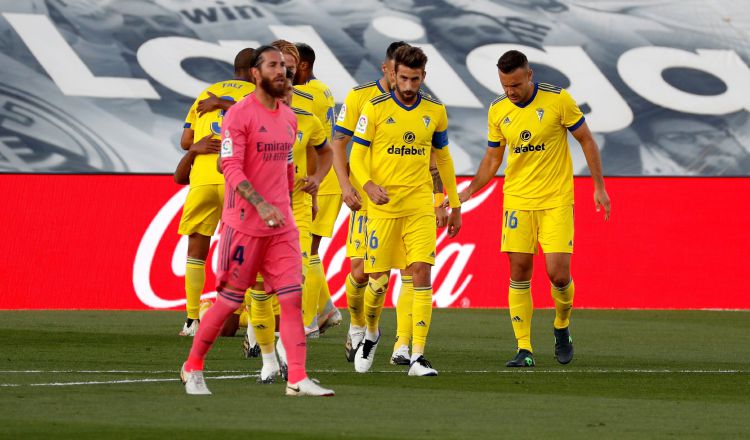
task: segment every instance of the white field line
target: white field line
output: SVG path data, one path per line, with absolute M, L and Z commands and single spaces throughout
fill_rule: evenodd
M 737 374 L 750 373 L 750 371 L 740 370 L 680 370 L 658 369 L 609 369 L 571 370 L 555 369 L 557 370 L 529 369 L 509 370 L 476 370 L 454 371 L 442 371 L 442 373 L 469 374 L 574 374 L 700 374 Z M 179 378 L 174 377 L 170 378 L 152 378 L 65 382 L 52 382 L 25 384 L 11 383 L 0 383 L 0 387 L 48 387 L 98 385 L 144 383 L 157 382 L 177 382 Z M 101 374 L 114 373 L 143 374 L 177 374 L 171 370 L 4 370 L 0 374 L 8 373 L 12 374 L 27 373 L 43 374 L 78 373 L 97 373 Z M 245 371 L 229 370 L 207 372 L 206 378 L 213 380 L 232 380 L 258 377 L 258 374 L 226 374 L 230 373 L 241 373 Z M 320 369 L 308 371 L 314 373 L 359 374 L 349 370 Z M 370 372 L 376 374 L 404 374 L 404 371 L 392 370 L 377 370 Z M 220 375 L 211 377 L 211 373 Z

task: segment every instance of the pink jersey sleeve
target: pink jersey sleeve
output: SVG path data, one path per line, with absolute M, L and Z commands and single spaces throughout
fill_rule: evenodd
M 236 113 L 230 108 L 223 120 L 222 126 L 224 129 L 222 134 L 221 155 L 221 166 L 227 184 L 233 188 L 237 188 L 240 183 L 248 179 L 244 172 L 245 151 L 247 144 L 246 126 L 234 118 Z

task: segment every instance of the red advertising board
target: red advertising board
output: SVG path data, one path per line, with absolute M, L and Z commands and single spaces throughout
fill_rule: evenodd
M 186 189 L 175 185 L 170 176 L 116 175 L 1 175 L 0 184 L 4 197 L 0 219 L 6 229 L 0 259 L 0 309 L 142 309 L 181 308 L 184 304 L 184 270 L 187 241 L 176 233 Z M 576 178 L 576 234 L 573 274 L 577 285 L 576 306 L 582 308 L 750 309 L 750 295 L 746 295 L 745 252 L 750 246 L 750 233 L 748 229 L 750 186 L 749 178 L 609 178 L 606 185 L 614 204 L 610 222 L 594 210 L 590 179 Z M 435 303 L 437 307 L 506 307 L 509 274 L 506 259 L 499 251 L 503 179 L 498 178 L 463 207 L 463 228 L 454 240 L 439 231 L 434 281 Z M 334 239 L 324 241 L 321 251 L 333 297 L 339 306 L 345 307 L 343 284 L 349 268 L 344 253 L 347 213 L 346 207 L 337 220 Z M 542 256 L 538 255 L 532 284 L 535 306 L 552 307 Z M 209 258 L 206 294 L 211 295 L 214 285 L 215 241 Z M 393 272 L 391 290 L 397 290 L 399 279 Z M 393 296 L 385 304 L 393 305 Z

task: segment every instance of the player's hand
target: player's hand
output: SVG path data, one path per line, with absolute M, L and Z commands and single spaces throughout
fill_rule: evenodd
M 457 208 L 453 208 L 450 213 L 447 220 L 448 234 L 449 237 L 452 238 L 456 236 L 461 228 L 462 224 L 461 211 L 461 207 Z
M 263 201 L 256 205 L 256 208 L 260 216 L 266 225 L 271 228 L 274 229 L 284 226 L 285 222 L 285 219 L 282 213 L 276 207 L 265 201 Z
M 200 139 L 197 143 L 192 144 L 189 150 L 193 151 L 197 154 L 215 154 L 220 152 L 221 144 L 221 140 L 213 138 L 213 134 L 210 134 Z
M 387 204 L 390 200 L 388 196 L 387 191 L 382 187 L 373 183 L 372 181 L 368 181 L 363 187 L 371 201 L 377 205 L 382 205 Z
M 312 219 L 315 220 L 319 211 L 318 201 L 317 199 L 317 195 L 313 195 L 312 200 Z
M 437 228 L 442 228 L 446 226 L 448 219 L 449 216 L 445 207 L 441 206 L 439 207 L 435 207 L 436 223 Z
M 611 210 L 611 202 L 609 197 L 604 187 L 599 189 L 595 189 L 593 197 L 595 203 L 596 211 L 600 212 L 602 207 L 604 208 L 605 216 L 605 221 L 609 221 Z
M 209 97 L 205 99 L 198 102 L 196 109 L 199 116 L 201 116 L 206 113 L 222 108 L 220 105 L 220 100 L 217 96 L 210 92 L 207 92 Z
M 348 185 L 346 188 L 342 188 L 342 196 L 344 203 L 348 206 L 351 211 L 357 211 L 361 209 L 362 205 L 362 200 L 360 194 L 356 191 L 352 185 Z
M 472 195 L 469 191 L 468 188 L 462 191 L 458 194 L 460 202 L 463 204 L 464 203 L 470 199 Z
M 320 179 L 314 176 L 308 176 L 301 179 L 305 183 L 301 190 L 308 193 L 312 195 L 316 195 L 319 189 L 320 183 Z

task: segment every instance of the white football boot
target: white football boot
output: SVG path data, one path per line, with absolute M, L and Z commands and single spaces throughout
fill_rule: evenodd
M 353 326 L 352 324 L 349 329 L 347 334 L 347 338 L 345 344 L 345 351 L 348 362 L 353 362 L 357 350 L 364 339 L 365 335 L 365 327 Z
M 314 381 L 308 378 L 306 378 L 294 384 L 287 384 L 286 391 L 286 396 L 334 396 L 335 394 L 333 390 L 324 388 Z
M 395 365 L 410 365 L 410 360 L 409 347 L 406 345 L 401 345 L 399 348 L 393 351 L 390 361 L 390 364 Z
M 411 365 L 407 375 L 411 376 L 437 376 L 438 372 L 432 366 L 430 362 L 421 355 L 415 360 L 411 362 Z
M 369 371 L 373 363 L 375 354 L 380 337 L 380 333 L 378 333 L 378 339 L 374 341 L 364 338 L 363 342 L 358 346 L 355 356 L 354 362 L 356 371 L 360 373 L 365 373 Z
M 183 364 L 180 373 L 181 382 L 185 385 L 185 392 L 190 395 L 210 395 L 212 394 L 206 385 L 203 375 L 203 371 L 195 371 L 189 372 L 185 371 L 185 364 Z
M 181 331 L 180 330 L 179 336 L 183 336 L 194 337 L 198 330 L 200 324 L 200 320 L 193 320 L 189 326 L 186 320 Z

